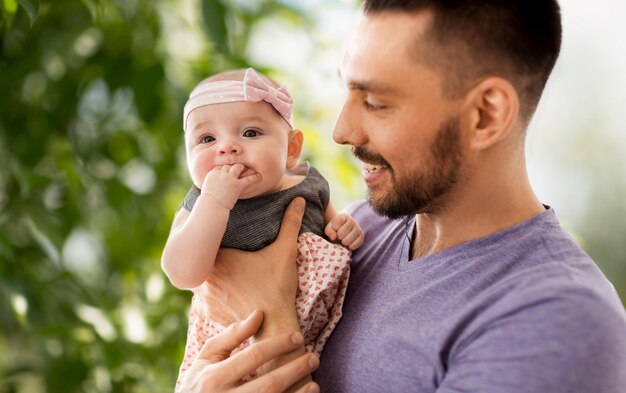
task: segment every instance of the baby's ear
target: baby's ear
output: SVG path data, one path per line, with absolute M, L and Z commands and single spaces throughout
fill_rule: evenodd
M 299 129 L 294 129 L 289 133 L 288 140 L 288 145 L 287 168 L 289 169 L 293 168 L 299 161 L 303 145 L 303 132 Z

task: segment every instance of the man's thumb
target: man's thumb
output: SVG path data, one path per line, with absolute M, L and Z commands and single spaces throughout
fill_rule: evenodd
M 302 221 L 306 202 L 303 197 L 297 197 L 292 200 L 288 206 L 283 217 L 279 234 L 277 240 L 284 241 L 295 242 L 298 236 Z

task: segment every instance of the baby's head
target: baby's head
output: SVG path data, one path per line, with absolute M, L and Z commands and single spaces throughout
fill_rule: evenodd
M 211 76 L 200 83 L 192 92 L 184 110 L 184 132 L 188 166 L 194 184 L 200 189 L 207 173 L 216 166 L 229 165 L 239 163 L 245 166 L 242 177 L 255 172 L 261 174 L 261 181 L 252 185 L 245 190 L 240 198 L 247 198 L 272 193 L 281 190 L 285 180 L 285 172 L 297 164 L 301 152 L 303 137 L 301 131 L 292 127 L 292 101 L 287 89 L 279 86 L 272 80 L 259 74 L 251 69 L 227 71 Z

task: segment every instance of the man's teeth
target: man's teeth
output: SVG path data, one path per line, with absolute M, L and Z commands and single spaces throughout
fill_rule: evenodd
M 365 164 L 364 167 L 364 169 L 370 173 L 374 173 L 380 170 L 385 168 L 385 166 L 381 165 Z

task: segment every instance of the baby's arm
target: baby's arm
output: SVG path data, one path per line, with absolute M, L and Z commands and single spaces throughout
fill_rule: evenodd
M 245 166 L 239 164 L 216 167 L 208 173 L 204 180 L 201 193 L 197 199 L 192 212 L 182 209 L 177 214 L 174 220 L 171 231 L 164 249 L 161 263 L 164 271 L 174 286 L 183 289 L 190 289 L 198 286 L 207 279 L 213 268 L 214 262 L 228 222 L 230 211 L 245 188 L 261 179 L 259 174 L 255 174 L 240 178 Z
M 364 240 L 364 235 L 362 230 L 356 221 L 349 215 L 345 213 L 337 213 L 334 208 L 330 200 L 325 212 L 324 219 L 326 224 L 325 231 L 326 236 L 333 242 L 340 243 L 351 250 L 355 250 L 361 246 Z

